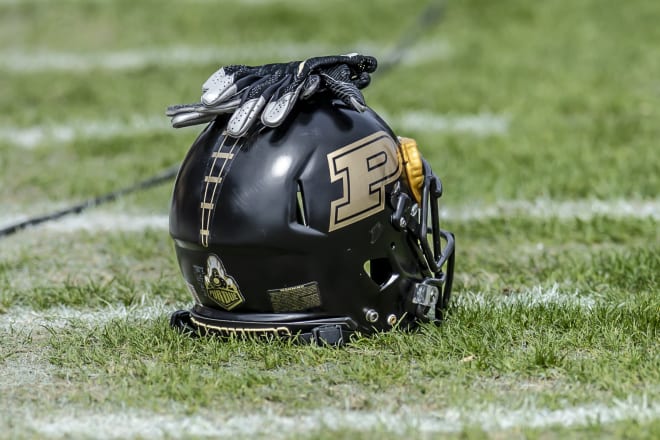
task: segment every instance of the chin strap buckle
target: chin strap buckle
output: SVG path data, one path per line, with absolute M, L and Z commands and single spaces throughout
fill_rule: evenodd
M 343 329 L 341 325 L 335 324 L 337 325 L 327 325 L 316 327 L 311 330 L 311 343 L 321 346 L 325 345 L 336 346 L 341 346 L 346 343 L 344 336 L 346 332 Z
M 430 321 L 434 321 L 436 318 L 436 308 L 440 295 L 440 290 L 438 286 L 432 284 L 422 283 L 416 283 L 415 286 L 412 299 L 412 303 L 417 305 L 417 315 L 421 314 L 420 318 L 425 318 Z

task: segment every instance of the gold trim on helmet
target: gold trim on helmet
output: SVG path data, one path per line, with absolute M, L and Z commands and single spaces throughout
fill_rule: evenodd
M 405 171 L 406 180 L 416 202 L 421 204 L 422 195 L 422 191 L 424 180 L 424 175 L 422 158 L 415 140 L 411 138 L 402 137 L 398 137 L 399 141 L 399 149 L 402 161 Z
M 225 337 L 248 336 L 272 336 L 276 337 L 285 336 L 292 336 L 291 330 L 286 327 L 269 327 L 265 328 L 231 327 L 213 325 L 196 319 L 190 315 L 190 319 L 193 324 L 208 331 L 214 331 Z

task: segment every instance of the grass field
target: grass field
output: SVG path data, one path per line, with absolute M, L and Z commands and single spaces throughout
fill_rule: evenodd
M 660 25 L 660 6 L 655 0 L 462 1 L 448 1 L 443 22 L 424 32 L 394 69 L 375 78 L 364 94 L 370 106 L 387 117 L 399 134 L 415 137 L 444 183 L 443 226 L 457 235 L 457 277 L 450 315 L 444 324 L 414 334 L 390 333 L 356 341 L 343 349 L 187 338 L 168 329 L 168 313 L 191 302 L 179 273 L 166 223 L 172 184 L 163 185 L 62 220 L 0 239 L 0 438 L 386 438 L 660 438 Z M 0 227 L 131 184 L 180 161 L 201 127 L 173 130 L 163 112 L 168 105 L 197 100 L 202 82 L 222 64 L 273 62 L 359 50 L 385 59 L 425 6 L 426 1 L 388 0 L 378 2 L 278 0 L 175 1 L 1 0 L 0 9 Z

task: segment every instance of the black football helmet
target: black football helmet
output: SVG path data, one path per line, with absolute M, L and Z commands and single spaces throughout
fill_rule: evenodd
M 189 310 L 180 310 L 171 315 L 172 326 L 198 333 L 287 337 L 319 343 L 342 344 L 353 331 L 365 334 L 392 329 L 415 327 L 419 322 L 439 321 L 450 299 L 454 262 L 454 236 L 439 227 L 438 201 L 443 186 L 421 155 L 414 140 L 398 137 L 373 110 L 359 112 L 331 96 L 320 94 L 297 105 L 285 123 L 277 128 L 263 128 L 241 139 L 228 136 L 225 131 L 229 116 L 222 115 L 210 123 L 195 141 L 182 164 L 175 183 L 170 215 L 170 229 L 182 274 L 196 304 Z

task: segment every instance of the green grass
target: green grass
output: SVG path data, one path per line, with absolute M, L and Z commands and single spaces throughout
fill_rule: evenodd
M 444 22 L 423 34 L 418 47 L 446 46 L 446 54 L 399 66 L 374 80 L 364 94 L 373 109 L 396 117 L 414 111 L 450 116 L 492 114 L 508 120 L 506 131 L 489 135 L 415 129 L 393 124 L 399 134 L 415 137 L 445 185 L 444 203 L 450 213 L 502 203 L 499 214 L 463 220 L 450 216 L 442 225 L 457 235 L 457 259 L 454 302 L 445 322 L 413 333 L 394 332 L 356 340 L 340 350 L 287 343 L 189 338 L 169 330 L 167 313 L 142 317 L 139 311 L 172 310 L 191 304 L 166 230 L 61 232 L 35 227 L 0 241 L 0 438 L 48 437 L 44 427 L 59 420 L 86 424 L 88 431 L 68 433 L 83 438 L 104 432 L 103 419 L 118 414 L 142 416 L 165 437 L 203 437 L 185 425 L 197 419 L 225 428 L 224 436 L 309 439 L 360 438 L 650 438 L 660 437 L 660 231 L 658 219 L 660 84 L 656 76 L 660 65 L 660 9 L 650 0 L 626 4 L 612 0 L 528 2 L 472 0 L 448 2 Z M 249 52 L 251 48 L 283 46 L 305 57 L 318 46 L 339 53 L 370 45 L 385 55 L 426 3 L 389 0 L 375 5 L 351 1 L 183 2 L 71 1 L 55 3 L 25 0 L 0 4 L 0 100 L 5 108 L 0 128 L 0 216 L 38 214 L 139 181 L 181 160 L 199 129 L 130 131 L 98 139 L 82 135 L 69 142 L 47 140 L 30 148 L 19 147 L 7 133 L 13 128 L 70 126 L 158 117 L 169 104 L 196 101 L 202 83 L 220 64 L 287 61 Z M 5 65 L 13 53 L 38 58 L 46 53 L 68 53 L 90 60 L 115 53 L 164 50 L 177 46 L 215 48 L 239 54 L 240 58 L 194 63 L 148 63 L 136 69 L 17 70 Z M 634 213 L 540 216 L 507 206 L 506 201 L 579 202 L 582 207 L 595 200 L 648 202 L 657 208 L 651 216 Z M 91 211 L 98 214 L 167 215 L 172 185 L 164 185 Z M 540 411 L 578 413 L 580 408 L 624 408 L 623 402 L 645 402 L 652 415 L 631 411 L 620 417 L 533 425 L 528 418 Z M 437 426 L 458 413 L 455 428 Z M 173 418 L 172 425 L 154 422 L 156 416 Z M 129 310 L 121 318 L 111 314 L 121 306 Z M 386 420 L 369 424 L 369 418 L 380 413 Z M 386 422 L 400 420 L 396 429 Z

